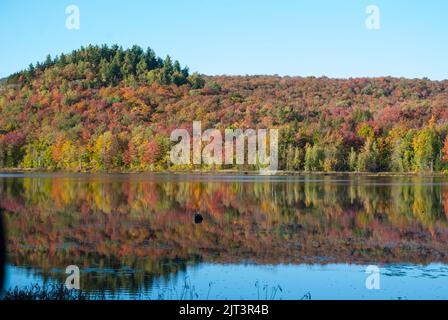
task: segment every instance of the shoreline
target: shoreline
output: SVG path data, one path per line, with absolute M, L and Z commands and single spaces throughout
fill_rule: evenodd
M 94 170 L 71 170 L 26 168 L 0 168 L 0 174 L 31 174 L 35 173 L 46 174 L 161 174 L 184 175 L 229 175 L 274 176 L 302 176 L 306 175 L 329 176 L 358 176 L 389 177 L 401 177 L 405 176 L 412 177 L 448 177 L 448 172 L 367 172 L 336 171 L 332 172 L 312 171 L 287 171 L 278 170 L 275 174 L 269 175 L 263 175 L 257 170 L 236 170 L 232 169 L 224 170 L 155 170 L 151 171 L 113 170 L 108 171 Z

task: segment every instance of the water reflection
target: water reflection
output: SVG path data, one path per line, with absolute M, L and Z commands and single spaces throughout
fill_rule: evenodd
M 62 280 L 66 266 L 76 264 L 82 269 L 81 286 L 85 291 L 106 288 L 112 292 L 118 292 L 122 289 L 136 293 L 153 288 L 160 279 L 168 281 L 195 265 L 251 263 L 255 265 L 353 263 L 413 263 L 448 262 L 447 240 L 448 184 L 446 179 L 425 177 L 349 177 L 339 176 L 267 177 L 245 176 L 167 175 L 0 175 L 0 203 L 8 230 L 8 246 L 11 265 L 29 267 L 38 272 L 43 281 Z
M 4 229 L 3 218 L 3 210 L 4 209 L 0 208 L 0 295 L 1 297 L 4 287 L 5 272 L 6 258 L 6 253 L 5 240 L 6 236 L 5 234 L 6 230 Z

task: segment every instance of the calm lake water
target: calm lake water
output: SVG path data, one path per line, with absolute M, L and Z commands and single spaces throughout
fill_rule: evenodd
M 7 247 L 9 258 L 7 269 L 7 288 L 25 287 L 35 284 L 65 283 L 65 267 L 76 264 L 81 270 L 80 285 L 84 291 L 116 299 L 408 299 L 448 299 L 448 179 L 439 177 L 307 176 L 277 176 L 273 177 L 225 175 L 123 174 L 0 174 L 0 207 L 4 209 L 3 218 L 7 231 Z M 367 265 L 378 265 L 380 290 L 366 289 Z

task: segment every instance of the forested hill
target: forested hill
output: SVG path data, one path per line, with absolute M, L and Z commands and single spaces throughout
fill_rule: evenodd
M 437 82 L 426 79 L 407 80 L 387 77 L 383 78 L 341 79 L 264 76 L 204 76 L 193 73 L 169 57 L 161 59 L 150 49 L 144 50 L 137 46 L 124 50 L 117 46 L 89 46 L 30 66 L 25 70 L 11 76 L 0 86 L 0 167 L 43 168 L 73 170 L 146 170 L 185 169 L 170 166 L 168 153 L 172 144 L 168 138 L 172 129 L 180 127 L 191 129 L 193 120 L 202 120 L 202 128 L 280 128 L 279 147 L 280 169 L 316 171 L 441 171 L 448 169 L 448 81 Z

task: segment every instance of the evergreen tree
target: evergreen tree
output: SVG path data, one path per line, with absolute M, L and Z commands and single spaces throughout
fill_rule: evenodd
M 66 56 L 63 52 L 60 56 L 59 60 L 58 61 L 58 66 L 63 67 L 67 65 L 67 61 Z
M 121 68 L 120 69 L 121 61 L 121 56 L 120 51 L 116 51 L 116 53 L 111 63 L 110 62 L 109 74 L 109 78 L 112 84 L 116 84 L 117 83 L 122 79 Z
M 174 63 L 173 68 L 175 73 L 176 72 L 181 73 L 181 68 L 180 64 L 178 60 L 177 59 Z
M 136 74 L 138 79 L 141 80 L 145 79 L 148 68 L 146 60 L 144 56 L 142 56 L 136 67 Z
M 123 64 L 122 62 L 121 71 L 122 76 L 124 79 L 133 74 L 134 74 L 132 56 L 131 58 L 131 54 L 128 50 L 125 54 Z
M 157 58 L 154 52 L 151 48 L 148 48 L 145 54 L 145 57 L 147 65 L 148 71 L 153 70 L 161 66 L 158 65 L 158 63 Z
M 171 58 L 168 54 L 164 62 L 162 76 L 162 80 L 161 78 L 162 84 L 167 85 L 171 84 L 173 80 L 173 74 L 174 70 Z
M 103 84 L 108 84 L 110 79 L 110 73 L 109 68 L 110 70 L 109 64 L 105 58 L 102 58 L 100 63 L 99 72 L 99 82 Z
M 45 64 L 44 64 L 46 68 L 50 67 L 52 65 L 52 61 L 51 56 L 52 55 L 48 54 L 45 61 Z

